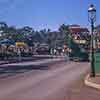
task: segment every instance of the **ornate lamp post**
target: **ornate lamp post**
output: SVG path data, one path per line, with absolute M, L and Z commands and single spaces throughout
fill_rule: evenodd
M 91 25 L 91 69 L 92 69 L 91 73 L 91 77 L 95 77 L 95 73 L 94 60 L 94 24 L 96 20 L 96 9 L 94 5 L 92 4 L 91 4 L 88 9 L 88 19 Z

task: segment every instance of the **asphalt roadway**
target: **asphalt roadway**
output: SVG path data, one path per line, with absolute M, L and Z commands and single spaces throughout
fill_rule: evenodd
M 37 69 L 31 66 L 33 68 L 27 68 L 22 67 L 21 69 L 19 68 L 10 68 L 10 67 L 0 71 L 0 100 L 67 100 L 67 99 L 66 95 L 70 85 L 74 84 L 77 80 L 89 70 L 89 63 L 83 63 L 73 62 L 63 61 L 59 61 L 57 62 L 52 64 L 42 63 L 39 65 L 37 65 L 43 68 L 37 68 Z M 5 73 L 1 72 L 4 71 L 5 71 Z M 36 62 L 39 63 L 40 61 Z M 44 62 L 44 61 L 45 60 L 41 61 Z M 44 66 L 46 67 L 43 67 Z

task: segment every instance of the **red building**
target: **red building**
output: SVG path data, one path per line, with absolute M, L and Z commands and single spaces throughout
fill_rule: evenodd
M 87 40 L 89 35 L 89 31 L 88 28 L 81 27 L 80 25 L 69 25 L 69 29 L 71 33 L 71 35 L 76 43 L 81 44 L 87 44 Z
M 73 37 L 74 38 L 75 38 L 81 34 L 86 35 L 84 34 L 89 34 L 89 32 L 88 28 L 81 27 L 80 25 L 69 25 L 69 29 L 71 33 L 71 34 Z
M 82 32 L 82 33 L 86 32 L 84 33 L 89 33 L 89 32 L 88 28 L 81 27 L 80 25 L 69 25 L 69 28 L 72 34 L 73 33 L 74 34 L 78 32 L 78 33 Z

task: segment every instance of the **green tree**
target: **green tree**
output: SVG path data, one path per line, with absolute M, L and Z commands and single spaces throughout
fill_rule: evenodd
M 62 39 L 62 41 L 63 39 L 65 43 L 67 40 L 66 40 L 69 34 L 70 34 L 69 25 L 62 24 L 59 28 L 60 36 Z
M 69 26 L 69 25 L 62 24 L 59 28 L 59 32 L 64 33 L 68 35 L 70 33 Z
M 0 29 L 1 39 L 5 38 L 6 32 L 7 34 L 8 26 L 5 22 L 4 22 L 0 22 Z
M 47 30 L 45 29 L 41 30 L 39 32 L 41 36 L 42 40 L 42 42 L 46 43 L 47 35 Z

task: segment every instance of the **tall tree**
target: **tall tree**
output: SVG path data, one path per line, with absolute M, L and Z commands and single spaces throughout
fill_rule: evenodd
M 59 33 L 60 31 L 59 36 L 63 41 L 65 44 L 67 41 L 68 35 L 70 34 L 69 25 L 62 24 L 59 28 Z
M 69 25 L 62 24 L 59 28 L 59 30 L 61 33 L 65 33 L 69 34 Z
M 2 39 L 6 34 L 8 29 L 8 25 L 4 22 L 0 22 L 0 32 L 2 36 Z

